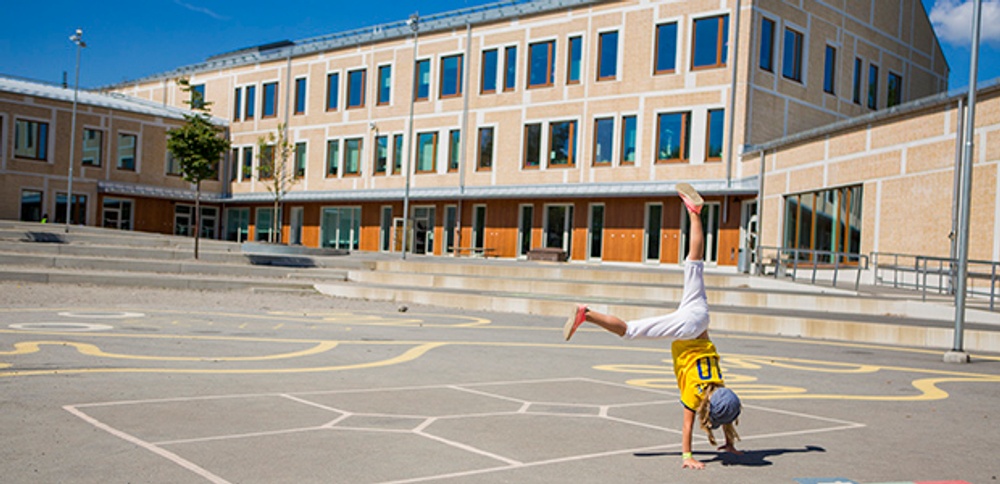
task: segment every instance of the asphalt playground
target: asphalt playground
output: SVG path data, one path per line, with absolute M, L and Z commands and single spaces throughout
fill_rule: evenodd
M 186 304 L 184 291 L 173 291 L 159 304 L 66 305 L 56 298 L 0 308 L 0 481 L 14 483 L 556 483 L 890 483 L 934 481 L 992 483 L 1000 476 L 1000 355 L 975 354 L 970 365 L 945 364 L 938 350 L 713 332 L 728 385 L 744 399 L 740 426 L 742 456 L 717 453 L 698 432 L 694 456 L 707 463 L 704 471 L 680 469 L 681 414 L 667 342 L 627 342 L 589 327 L 568 343 L 561 341 L 562 319 L 504 313 L 476 313 L 429 307 L 398 308 L 361 301 L 324 310 L 322 296 L 290 295 L 263 306 L 221 296 L 215 306 Z

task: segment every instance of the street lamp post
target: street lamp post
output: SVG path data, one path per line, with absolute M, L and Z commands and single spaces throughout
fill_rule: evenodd
M 72 192 L 74 167 L 77 111 L 79 84 L 80 60 L 82 48 L 86 47 L 86 43 L 82 40 L 82 29 L 78 29 L 68 38 L 77 46 L 76 53 L 75 77 L 71 124 L 69 161 L 68 165 L 68 179 L 66 209 L 65 232 L 68 233 L 71 222 L 71 217 L 74 197 Z
M 411 173 L 413 169 L 413 158 L 414 150 L 413 139 L 414 107 L 417 94 L 418 84 L 417 59 L 418 51 L 417 47 L 419 24 L 419 17 L 417 13 L 413 13 L 407 22 L 413 33 L 414 46 L 413 49 L 413 62 L 414 74 L 409 111 L 408 146 L 409 146 L 406 167 L 403 215 L 404 215 L 403 232 L 402 257 L 405 261 L 408 249 L 409 235 L 409 198 L 411 179 Z

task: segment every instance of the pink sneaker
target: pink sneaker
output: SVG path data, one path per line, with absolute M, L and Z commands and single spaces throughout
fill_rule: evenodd
M 688 210 L 693 213 L 699 214 L 704 203 L 703 199 L 694 187 L 687 183 L 679 183 L 675 186 L 679 196 Z
M 578 305 L 566 322 L 563 329 L 565 340 L 569 341 L 580 325 L 585 321 L 586 317 L 587 306 L 583 305 Z

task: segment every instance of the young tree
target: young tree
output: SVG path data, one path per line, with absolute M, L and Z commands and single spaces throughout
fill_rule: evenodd
M 200 222 L 200 185 L 203 180 L 215 178 L 223 155 L 230 149 L 231 143 L 225 136 L 223 128 L 212 123 L 208 109 L 211 103 L 205 101 L 201 92 L 192 88 L 188 80 L 183 78 L 177 81 L 183 91 L 190 94 L 190 100 L 186 102 L 195 113 L 184 115 L 185 122 L 182 126 L 168 130 L 167 148 L 180 164 L 181 175 L 185 181 L 195 184 L 196 189 L 195 206 L 195 239 L 194 254 L 196 260 L 199 256 Z
M 287 130 L 285 124 L 279 124 L 275 132 L 268 133 L 268 135 L 259 137 L 257 143 L 258 162 L 257 169 L 258 179 L 265 183 L 266 188 L 271 194 L 274 200 L 272 229 L 269 234 L 268 242 L 275 243 L 282 243 L 281 230 L 281 205 L 284 197 L 291 188 L 298 180 L 298 175 L 295 169 L 289 162 L 292 156 L 294 148 L 287 138 Z

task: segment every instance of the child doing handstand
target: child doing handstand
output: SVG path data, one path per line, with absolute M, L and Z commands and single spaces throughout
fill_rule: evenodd
M 674 339 L 671 347 L 675 374 L 680 392 L 684 415 L 682 445 L 682 468 L 703 469 L 705 465 L 692 457 L 692 436 L 695 420 L 706 433 L 711 444 L 717 445 L 712 430 L 722 426 L 726 441 L 719 449 L 737 454 L 741 453 L 733 445 L 740 439 L 735 429 L 741 409 L 741 403 L 735 393 L 725 387 L 719 367 L 719 356 L 708 334 L 709 316 L 703 276 L 704 231 L 700 215 L 703 199 L 689 183 L 679 183 L 677 190 L 688 211 L 690 223 L 690 245 L 684 268 L 684 288 L 682 298 L 677 310 L 671 313 L 628 322 L 614 316 L 597 312 L 584 305 L 578 306 L 564 326 L 564 336 L 568 341 L 585 320 L 627 339 Z

